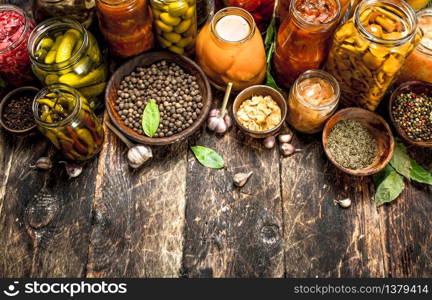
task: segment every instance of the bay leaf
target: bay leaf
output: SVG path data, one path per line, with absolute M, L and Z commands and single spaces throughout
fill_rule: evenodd
M 404 145 L 400 143 L 396 143 L 396 145 L 394 153 L 392 158 L 390 162 L 390 165 L 400 174 L 409 179 L 411 178 L 411 160 L 406 151 L 406 149 Z
M 404 188 L 404 183 L 403 178 L 400 174 L 395 171 L 391 171 L 378 186 L 375 195 L 374 199 L 377 206 L 390 202 L 396 199 L 400 195 Z
M 432 185 L 432 174 L 419 165 L 417 164 L 415 160 L 411 159 L 411 166 L 412 166 L 410 175 L 411 179 L 421 183 L 425 183 L 431 185 Z
M 159 126 L 160 120 L 160 112 L 155 100 L 151 99 L 147 104 L 143 112 L 142 119 L 142 127 L 145 134 L 150 137 L 153 137 L 156 133 Z
M 191 149 L 195 156 L 201 164 L 205 166 L 206 167 L 216 169 L 220 169 L 224 167 L 224 161 L 222 157 L 215 151 L 212 149 L 201 146 L 192 146 Z

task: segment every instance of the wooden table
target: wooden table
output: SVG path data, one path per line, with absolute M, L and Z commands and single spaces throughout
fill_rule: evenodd
M 260 142 L 246 137 L 233 129 L 223 137 L 218 137 L 204 129 L 187 141 L 167 147 L 154 148 L 154 159 L 139 170 L 132 171 L 125 162 L 126 147 L 105 127 L 106 140 L 99 157 L 87 163 L 82 175 L 74 179 L 69 179 L 62 165 L 57 164 L 49 172 L 37 171 L 29 168 L 39 157 L 49 155 L 57 162 L 62 157 L 39 135 L 26 138 L 16 138 L 2 131 L 0 137 L 0 277 L 274 277 L 432 277 L 432 187 L 409 182 L 399 200 L 377 209 L 372 199 L 375 191 L 371 178 L 358 178 L 344 175 L 327 160 L 321 147 L 320 136 L 295 135 L 294 144 L 304 151 L 285 159 L 275 150 L 265 150 Z M 215 149 L 224 157 L 227 167 L 223 170 L 211 170 L 199 165 L 189 148 L 193 145 L 203 145 Z M 432 170 L 432 151 L 409 148 L 411 154 L 428 170 Z M 253 170 L 254 174 L 243 189 L 233 188 L 232 179 L 234 173 Z M 350 197 L 354 203 L 348 210 L 335 206 L 332 200 Z M 38 192 L 53 195 L 53 200 L 35 201 Z M 10 1 L 29 7 L 29 0 Z

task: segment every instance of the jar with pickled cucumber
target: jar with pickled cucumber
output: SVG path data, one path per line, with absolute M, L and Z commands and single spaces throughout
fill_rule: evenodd
M 415 48 L 421 39 L 421 31 L 417 29 L 417 19 L 414 11 L 406 2 L 398 0 L 363 0 L 357 7 L 353 17 L 340 27 L 339 27 L 334 36 L 332 45 L 325 69 L 335 77 L 339 82 L 341 90 L 341 102 L 348 106 L 359 106 L 374 111 L 390 86 L 397 77 L 407 58 Z
M 97 8 L 99 19 L 99 27 L 109 45 L 110 50 L 114 55 L 122 57 L 128 57 L 137 55 L 152 48 L 154 44 L 153 27 L 152 15 L 147 0 L 97 0 Z
M 79 91 L 68 86 L 60 84 L 55 84 L 41 90 L 36 96 L 33 103 L 33 111 L 34 117 L 39 129 L 51 142 L 57 149 L 61 150 L 64 155 L 69 159 L 74 160 L 84 160 L 92 158 L 101 150 L 104 137 L 104 133 L 101 123 L 92 110 L 88 101 Z
M 253 85 L 261 84 L 265 78 L 266 72 L 266 59 L 264 45 L 261 34 L 257 27 L 251 14 L 242 8 L 232 7 L 228 7 L 219 11 L 212 17 L 211 21 L 202 28 L 198 36 L 196 44 L 196 55 L 198 63 L 208 77 L 213 86 L 220 90 L 224 90 L 230 81 L 233 85 L 233 89 L 239 91 Z
M 299 75 L 308 70 L 321 68 L 327 57 L 330 46 L 331 38 L 334 31 L 339 20 L 341 9 L 339 0 L 292 0 L 289 14 L 280 26 L 277 36 L 275 52 L 273 59 L 274 70 L 278 83 L 286 88 L 290 87 L 298 77 Z
M 79 90 L 89 101 L 91 108 L 95 108 L 101 105 L 102 101 L 98 99 L 98 95 L 102 94 L 106 86 L 108 71 L 95 37 L 89 32 L 78 22 L 72 19 L 64 18 L 52 18 L 41 23 L 34 29 L 29 38 L 27 48 L 32 64 L 32 68 L 34 73 L 43 84 L 48 86 L 54 84 L 59 83 L 68 85 Z
M 197 33 L 196 0 L 151 0 L 151 4 L 153 15 L 157 39 L 160 46 L 178 54 L 192 54 L 194 50 L 195 40 Z
M 47 19 L 54 17 L 66 17 L 75 19 L 81 23 L 84 27 L 88 28 L 91 24 L 93 20 L 95 12 L 95 0 L 33 0 L 33 14 L 37 23 L 39 23 Z

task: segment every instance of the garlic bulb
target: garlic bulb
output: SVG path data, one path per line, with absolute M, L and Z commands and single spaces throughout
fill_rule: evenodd
M 137 168 L 144 164 L 146 161 L 153 157 L 151 148 L 147 146 L 143 145 L 135 145 L 128 150 L 127 157 L 128 162 L 129 166 L 133 168 Z
M 227 87 L 221 108 L 222 109 L 212 109 L 209 114 L 208 121 L 208 129 L 215 132 L 220 134 L 224 133 L 231 127 L 232 123 L 231 117 L 226 112 L 226 108 L 227 104 L 231 91 L 232 87 L 232 83 L 230 82 Z
M 239 173 L 235 174 L 233 178 L 234 184 L 238 187 L 243 187 L 246 183 L 250 177 L 253 173 L 252 171 L 248 173 Z
M 279 142 L 282 143 L 287 143 L 291 142 L 292 138 L 292 135 L 290 134 L 280 134 L 278 137 Z

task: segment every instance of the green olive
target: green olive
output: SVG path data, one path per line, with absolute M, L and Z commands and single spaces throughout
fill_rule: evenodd
M 163 22 L 159 20 L 158 19 L 155 23 L 158 28 L 165 32 L 172 32 L 173 30 L 173 26 L 168 25 Z
M 189 19 L 182 21 L 180 24 L 175 27 L 175 32 L 180 34 L 186 32 L 188 30 L 192 23 L 192 20 L 190 19 Z
M 175 26 L 176 26 L 181 22 L 181 18 L 175 17 L 170 16 L 168 13 L 161 13 L 160 17 L 163 22 L 168 25 Z

